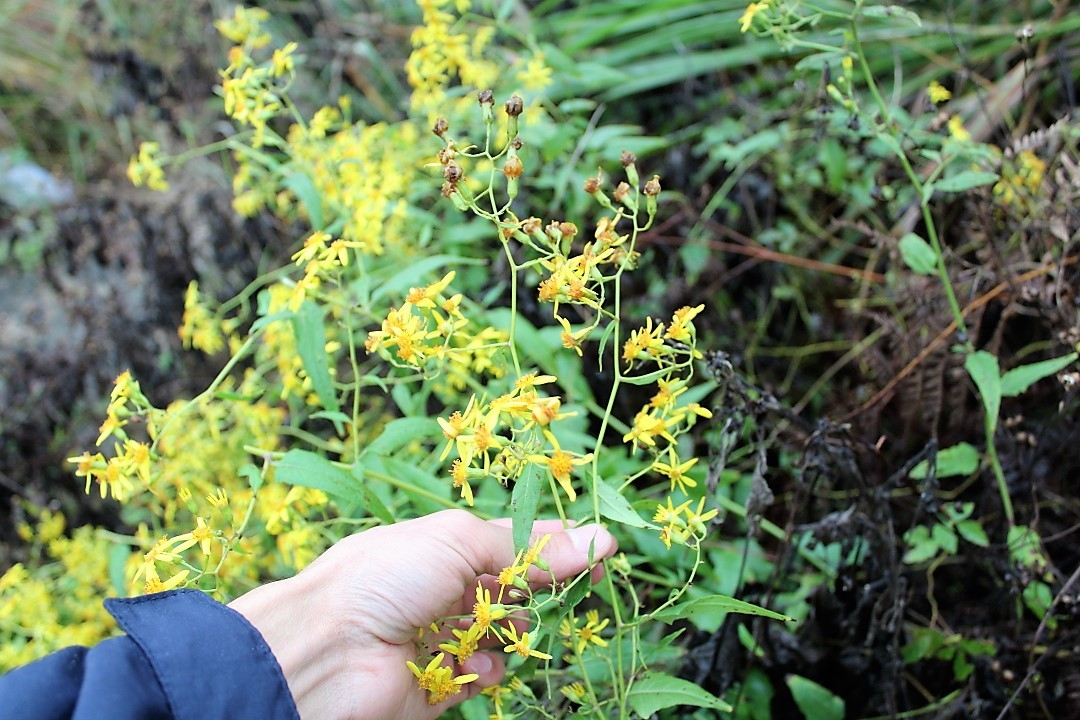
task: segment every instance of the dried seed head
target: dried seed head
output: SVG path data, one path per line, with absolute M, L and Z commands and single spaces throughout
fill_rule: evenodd
M 628 151 L 623 150 L 620 156 L 620 161 L 621 165 L 625 168 L 636 163 L 636 155 Z
M 620 182 L 614 191 L 613 196 L 616 201 L 622 203 L 628 198 L 631 192 L 631 188 L 626 182 Z
M 494 105 L 494 100 L 493 93 L 490 89 L 486 89 L 479 92 L 478 97 L 478 101 L 480 105 Z
M 508 116 L 513 117 L 518 117 L 523 111 L 523 101 L 521 97 L 517 95 L 512 95 L 509 100 L 505 103 L 505 110 Z
M 594 194 L 600 190 L 602 183 L 602 177 L 598 175 L 598 176 L 588 178 L 584 181 L 583 188 L 588 194 Z
M 523 162 L 516 156 L 511 156 L 505 163 L 503 167 L 503 174 L 509 179 L 515 179 L 520 177 L 523 172 Z
M 439 137 L 443 137 L 450 127 L 445 117 L 440 116 L 436 120 L 432 129 L 432 132 Z
M 444 178 L 448 183 L 455 184 L 463 178 L 463 170 L 459 164 L 454 160 L 450 160 L 446 164 L 443 171 Z
M 647 196 L 654 197 L 660 193 L 661 189 L 658 175 L 654 175 L 645 185 L 642 192 Z
M 563 237 L 573 238 L 578 233 L 578 229 L 576 225 L 572 223 L 563 221 L 559 225 L 559 229 Z
M 457 192 L 456 184 L 449 182 L 444 182 L 441 188 L 441 195 L 445 198 L 449 198 L 453 194 Z
M 521 227 L 522 231 L 530 235 L 540 232 L 541 228 L 541 219 L 534 217 L 530 217 L 523 221 Z
M 446 165 L 456 157 L 456 152 L 452 146 L 446 146 L 436 155 L 441 165 Z

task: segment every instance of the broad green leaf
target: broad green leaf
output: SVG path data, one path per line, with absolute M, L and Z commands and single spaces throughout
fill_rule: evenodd
M 861 11 L 865 17 L 888 18 L 900 18 L 908 21 L 912 23 L 916 26 L 922 27 L 922 22 L 919 16 L 914 12 L 898 5 L 875 5 L 863 7 Z
M 940 179 L 926 187 L 925 192 L 939 191 L 944 192 L 960 192 L 993 183 L 999 180 L 999 175 L 987 171 L 965 170 L 954 175 Z
M 353 465 L 352 476 L 356 481 L 364 500 L 364 504 L 370 514 L 386 524 L 393 524 L 396 520 L 391 512 L 377 495 L 367 484 L 365 474 L 366 469 L 360 461 Z
M 903 261 L 910 269 L 919 274 L 926 275 L 934 275 L 936 271 L 938 258 L 931 245 L 919 236 L 913 233 L 908 233 L 901 238 L 898 245 Z
M 274 463 L 276 480 L 290 485 L 317 489 L 349 503 L 362 503 L 362 497 L 353 478 L 350 473 L 321 456 L 309 451 L 298 449 L 288 450 L 281 459 Z
M 931 559 L 940 551 L 938 544 L 932 539 L 928 528 L 920 524 L 904 533 L 904 541 L 910 547 L 903 557 L 902 561 L 907 564 L 918 564 Z
M 617 489 L 601 478 L 597 478 L 595 484 L 599 499 L 599 508 L 602 515 L 612 521 L 633 527 L 648 528 L 653 526 L 640 517 L 627 500 Z
M 126 544 L 116 543 L 109 548 L 107 568 L 110 582 L 118 597 L 126 597 L 130 593 L 127 584 L 127 575 L 126 564 L 131 555 L 132 548 Z
M 734 709 L 729 705 L 694 683 L 661 673 L 649 672 L 632 685 L 627 695 L 627 700 L 634 712 L 642 718 L 647 718 L 662 709 L 679 705 L 686 705 L 730 712 Z
M 989 540 L 987 535 L 981 524 L 975 520 L 964 520 L 959 522 L 955 525 L 957 532 L 967 541 L 977 546 L 985 548 L 989 546 Z
M 980 458 L 979 452 L 969 443 L 963 442 L 937 452 L 936 460 L 936 477 L 940 478 L 971 475 L 978 469 Z M 928 470 L 928 461 L 923 460 L 912 469 L 908 476 L 914 479 L 926 479 Z
M 731 612 L 743 614 L 756 615 L 782 621 L 792 621 L 793 618 L 726 595 L 717 594 L 683 602 L 654 614 L 654 618 L 669 624 L 680 619 L 688 620 L 701 629 L 714 632 L 726 614 Z
M 407 264 L 380 282 L 375 283 L 371 295 L 371 301 L 375 303 L 385 296 L 397 294 L 404 295 L 410 288 L 429 284 L 422 280 L 427 274 L 450 265 L 484 264 L 484 261 L 459 257 L 455 255 L 440 254 L 429 256 Z
M 843 700 L 824 687 L 806 678 L 795 675 L 788 675 L 785 680 L 795 702 L 799 709 L 808 720 L 843 720 L 845 713 L 845 704 Z
M 264 481 L 262 474 L 259 468 L 253 464 L 249 463 L 242 466 L 238 471 L 239 476 L 247 479 L 249 485 L 253 492 L 257 493 L 262 486 Z
M 956 532 L 951 528 L 942 524 L 935 524 L 931 529 L 931 537 L 946 554 L 955 555 L 958 548 L 958 540 Z
M 437 437 L 441 434 L 441 429 L 437 421 L 432 418 L 413 417 L 415 418 L 401 418 L 390 421 L 379 435 L 362 452 L 388 455 L 413 441 Z
M 965 367 L 978 388 L 985 410 L 990 421 L 990 430 L 995 429 L 1000 409 L 1001 395 L 1001 378 L 997 356 L 985 351 L 976 351 L 968 356 L 965 361 Z
M 321 196 L 310 177 L 306 173 L 295 171 L 288 174 L 283 181 L 283 185 L 293 192 L 307 213 L 311 227 L 321 230 L 324 226 L 324 219 Z
M 333 387 L 326 350 L 326 338 L 323 320 L 323 310 L 313 302 L 305 301 L 292 318 L 298 351 L 305 371 L 311 380 L 313 388 L 324 408 L 332 412 L 340 411 L 337 397 Z
M 541 479 L 535 465 L 529 463 L 515 482 L 512 492 L 511 504 L 512 532 L 516 552 L 528 548 L 532 527 L 536 519 L 541 493 Z
M 1001 393 L 1003 397 L 1013 397 L 1018 396 L 1027 391 L 1034 383 L 1051 376 L 1063 370 L 1074 362 L 1079 356 L 1075 352 L 1061 357 L 1019 366 L 1008 371 L 1001 376 Z

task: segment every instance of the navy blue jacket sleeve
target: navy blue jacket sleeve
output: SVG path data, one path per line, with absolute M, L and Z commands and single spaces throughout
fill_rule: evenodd
M 299 716 L 278 663 L 256 629 L 239 614 L 196 590 L 179 590 L 123 600 L 106 600 L 106 607 L 127 635 L 107 640 L 90 649 L 79 647 L 67 648 L 0 677 L 0 718 L 11 720 L 298 720 Z

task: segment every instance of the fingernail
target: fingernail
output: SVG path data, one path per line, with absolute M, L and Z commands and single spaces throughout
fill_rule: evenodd
M 570 528 L 566 531 L 570 538 L 573 546 L 582 556 L 588 557 L 591 549 L 593 558 L 603 557 L 607 552 L 613 539 L 609 532 L 604 527 L 593 524 Z
M 481 675 L 488 673 L 493 668 L 493 662 L 491 658 L 487 653 L 481 652 L 472 655 L 468 661 L 468 671 Z

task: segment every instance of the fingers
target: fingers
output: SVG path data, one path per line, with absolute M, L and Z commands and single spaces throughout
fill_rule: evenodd
M 509 520 L 482 521 L 463 510 L 448 510 L 428 516 L 432 531 L 439 533 L 445 542 L 462 556 L 477 575 L 496 575 L 503 569 L 513 564 L 515 560 L 512 532 Z M 541 553 L 551 570 L 551 574 L 558 580 L 574 576 L 611 555 L 617 550 L 617 541 L 603 526 L 591 524 L 567 528 L 558 520 L 546 520 L 535 523 L 532 535 L 534 539 L 547 535 L 551 536 Z

